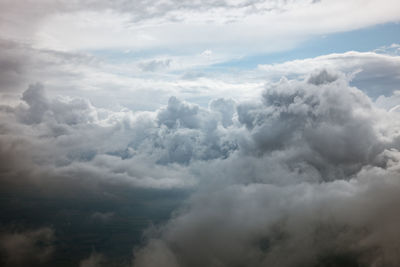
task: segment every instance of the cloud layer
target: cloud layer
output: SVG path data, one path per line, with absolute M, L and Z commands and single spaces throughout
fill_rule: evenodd
M 228 50 L 242 55 L 250 49 L 252 53 L 278 51 L 290 48 L 302 41 L 316 35 L 347 31 L 384 23 L 399 21 L 398 11 L 399 3 L 393 0 L 370 1 L 366 4 L 363 0 L 343 1 L 314 1 L 310 0 L 292 1 L 269 0 L 233 1 L 210 0 L 204 1 L 162 1 L 158 0 L 144 1 L 89 1 L 53 1 L 43 0 L 34 2 L 22 0 L 16 1 L 3 0 L 0 5 L 2 11 L 1 30 L 3 38 L 30 43 L 47 48 L 59 50 L 110 49 L 129 48 L 136 51 L 158 49 L 179 49 L 181 53 L 210 49 L 220 52 Z M 279 28 L 269 26 L 279 24 Z M 20 21 L 29 21 L 28 25 Z
M 81 198 L 87 195 L 108 199 L 114 187 L 125 187 L 155 190 L 187 190 L 195 192 L 168 222 L 148 232 L 146 245 L 135 250 L 134 266 L 231 266 L 397 266 L 400 260 L 397 255 L 399 219 L 395 211 L 399 198 L 399 112 L 379 108 L 363 91 L 349 85 L 348 77 L 342 73 L 324 70 L 307 75 L 303 80 L 290 80 L 283 78 L 278 82 L 268 84 L 260 98 L 252 101 L 215 98 L 206 108 L 171 97 L 166 105 L 153 112 L 133 112 L 125 109 L 118 112 L 96 107 L 85 99 L 61 97 L 49 98 L 42 84 L 32 84 L 21 96 L 20 103 L 1 106 L 0 169 L 2 188 L 21 196 L 26 186 L 38 189 L 37 194 L 60 198 Z M 90 213 L 88 219 L 107 223 L 118 215 L 109 211 Z M 94 254 L 80 263 L 83 267 L 103 262 L 102 256 Z
M 204 267 L 241 266 L 316 267 L 351 266 L 392 267 L 400 265 L 398 224 L 400 144 L 400 46 L 395 36 L 400 18 L 400 2 L 396 0 L 244 0 L 138 0 L 134 1 L 0 0 L 0 266 L 66 266 Z M 291 60 L 308 54 L 316 57 Z M 373 36 L 375 41 L 361 44 Z

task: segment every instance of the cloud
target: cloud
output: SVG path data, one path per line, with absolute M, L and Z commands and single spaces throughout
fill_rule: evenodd
M 158 259 L 164 259 L 168 255 L 165 266 L 230 266 L 234 265 L 251 266 L 263 266 L 267 265 L 286 266 L 308 265 L 313 266 L 342 266 L 346 264 L 350 266 L 396 266 L 399 261 L 395 251 L 398 245 L 396 228 L 398 217 L 393 210 L 386 208 L 387 203 L 399 203 L 398 193 L 397 169 L 385 170 L 372 168 L 361 172 L 358 176 L 349 181 L 336 181 L 331 183 L 315 184 L 307 183 L 283 187 L 265 184 L 232 185 L 213 192 L 202 192 L 191 199 L 186 208 L 161 229 L 161 233 L 159 239 L 150 239 L 148 245 L 136 254 L 136 266 L 156 266 Z
M 281 76 L 294 77 L 304 77 L 313 73 L 316 69 L 320 71 L 327 69 L 332 73 L 339 71 L 346 74 L 351 81 L 351 84 L 359 88 L 368 94 L 371 98 L 376 98 L 381 95 L 390 96 L 396 90 L 398 90 L 399 74 L 397 71 L 400 61 L 399 57 L 386 54 L 379 54 L 372 52 L 361 52 L 352 51 L 340 54 L 332 54 L 299 60 L 295 60 L 277 64 L 265 65 L 259 65 L 258 68 L 271 78 L 280 78 Z M 310 79 L 317 78 L 312 75 Z
M 72 99 L 59 97 L 52 99 L 47 97 L 42 84 L 32 84 L 22 95 L 22 103 L 15 106 L 2 106 L 3 121 L 0 141 L 5 162 L 2 166 L 5 181 L 18 184 L 33 179 L 61 188 L 68 184 L 73 187 L 79 177 L 87 177 L 79 183 L 82 187 L 86 182 L 101 181 L 105 183 L 114 182 L 142 187 L 160 188 L 179 187 L 190 187 L 195 183 L 192 176 L 184 165 L 194 160 L 204 160 L 227 157 L 238 146 L 221 133 L 227 132 L 227 123 L 213 118 L 214 112 L 196 105 L 183 102 L 172 96 L 167 106 L 154 112 L 141 112 L 133 113 L 127 110 L 119 112 L 96 108 L 87 101 L 79 98 Z M 13 172 L 14 168 L 21 172 L 30 173 L 25 177 Z
M 218 98 L 212 100 L 206 108 L 172 96 L 165 106 L 151 112 L 135 112 L 125 109 L 117 111 L 96 107 L 83 98 L 49 97 L 42 84 L 32 84 L 26 90 L 18 103 L 1 106 L 0 169 L 2 187 L 15 194 L 23 196 L 27 186 L 34 194 L 59 199 L 85 199 L 85 197 L 108 200 L 125 188 L 145 190 L 181 190 L 193 193 L 171 219 L 147 236 L 147 245 L 135 250 L 135 266 L 154 266 L 163 261 L 166 266 L 255 266 L 274 265 L 283 266 L 345 264 L 357 264 L 395 266 L 399 260 L 395 252 L 397 244 L 395 225 L 398 221 L 394 211 L 384 209 L 390 203 L 397 203 L 397 180 L 400 144 L 398 112 L 378 108 L 368 95 L 356 87 L 350 86 L 348 77 L 340 72 L 322 69 L 305 76 L 303 80 L 283 78 L 275 83 L 268 83 L 262 95 L 256 100 Z M 86 216 L 87 220 L 118 221 L 120 215 L 111 211 L 92 207 Z M 97 264 L 97 257 L 93 256 L 82 262 L 86 264 Z
M 378 48 L 373 51 L 377 53 L 378 53 L 394 55 L 399 55 L 400 53 L 400 44 L 394 43 L 390 44 L 392 45 L 383 46 Z
M 93 252 L 88 258 L 84 259 L 81 261 L 79 266 L 82 267 L 96 267 L 105 266 L 105 259 L 103 255 L 98 253 Z
M 0 262 L 6 266 L 25 266 L 33 264 L 43 263 L 49 260 L 53 252 L 55 239 L 54 232 L 52 228 L 45 227 L 29 231 L 22 231 L 2 232 L 0 236 L 0 250 L 2 255 L 2 259 Z
M 211 50 L 206 50 L 202 52 L 201 55 L 202 56 L 207 57 L 207 58 L 211 57 L 213 53 L 212 52 Z
M 1 92 L 10 91 L 19 85 L 23 84 L 24 79 L 22 77 L 26 75 L 27 69 L 27 65 L 31 65 L 31 59 L 32 57 L 25 47 L 14 42 L 0 39 L 0 48 L 2 52 L 0 58 L 0 64 Z
M 169 68 L 172 61 L 171 59 L 167 59 L 163 60 L 155 60 L 144 62 L 139 63 L 139 68 L 143 70 L 144 71 L 148 71 L 153 72 L 151 71 L 161 70 Z
M 288 150 L 290 160 L 295 162 L 300 159 L 320 171 L 323 175 L 323 179 L 335 179 L 343 174 L 336 173 L 338 170 L 351 173 L 370 161 L 385 147 L 377 132 L 377 127 L 372 120 L 376 116 L 372 104 L 368 98 L 358 90 L 347 86 L 344 79 L 332 80 L 325 70 L 318 77 L 317 85 L 303 82 L 289 81 L 284 79 L 266 90 L 263 96 L 263 104 L 238 106 L 238 120 L 250 130 L 250 139 L 245 143 L 246 151 L 253 154 L 262 154 Z M 364 138 L 360 140 L 356 137 L 362 134 Z
M 324 70 L 321 71 L 310 76 L 308 80 L 308 82 L 312 84 L 317 85 L 325 84 L 333 82 L 338 79 L 337 75 L 330 73 L 324 69 Z
M 377 1 L 370 1 L 367 6 L 360 0 L 350 2 L 341 0 L 333 2 L 325 1 L 252 1 L 203 1 L 199 2 L 187 1 L 135 1 L 135 4 L 125 1 L 98 1 L 95 5 L 90 1 L 81 1 L 77 3 L 63 0 L 55 3 L 47 0 L 33 3 L 24 1 L 2 1 L 1 7 L 3 17 L 1 30 L 3 38 L 34 43 L 39 46 L 58 50 L 117 49 L 121 48 L 139 51 L 158 48 L 175 49 L 184 46 L 186 50 L 202 51 L 206 48 L 215 52 L 229 49 L 233 53 L 244 53 L 243 47 L 252 48 L 252 53 L 278 51 L 287 49 L 312 36 L 352 30 L 389 22 L 395 22 L 399 20 L 398 12 L 395 12 L 398 2 L 393 0 Z M 260 27 L 264 25 L 280 25 L 278 29 L 274 27 Z M 21 24 L 22 19 L 29 21 L 29 25 Z M 61 35 L 59 29 L 63 29 Z
M 159 5 L 155 2 L 146 4 L 153 7 L 151 9 L 143 7 L 139 9 L 127 7 L 118 3 L 112 6 L 98 4 L 101 8 L 88 9 L 84 4 L 73 12 L 53 13 L 45 18 L 38 28 L 35 42 L 38 46 L 51 49 L 66 50 L 129 49 L 133 51 L 172 49 L 177 50 L 183 46 L 192 53 L 197 53 L 207 48 L 216 53 L 227 51 L 231 56 L 246 53 L 242 47 L 251 47 L 251 54 L 282 51 L 290 49 L 301 42 L 313 36 L 358 29 L 382 23 L 398 21 L 399 17 L 393 10 L 398 2 L 387 0 L 386 3 L 375 1 L 370 2 L 366 12 L 357 11 L 363 5 L 362 1 L 355 1 L 350 3 L 346 1 L 324 2 L 313 4 L 308 1 L 282 2 L 276 0 L 277 5 L 260 9 L 242 6 L 232 7 L 222 2 L 217 6 L 208 5 L 202 2 L 201 6 L 176 3 L 172 5 Z M 260 27 L 264 25 L 280 25 L 279 29 L 275 27 Z M 58 33 L 59 28 L 63 28 L 63 34 Z M 321 18 L 329 18 L 320 24 Z M 263 1 L 268 5 L 272 1 Z M 138 2 L 137 7 L 145 3 Z
M 324 70 L 302 81 L 284 79 L 266 89 L 259 103 L 239 103 L 237 107 L 237 118 L 234 124 L 240 136 L 237 140 L 238 150 L 229 157 L 209 162 L 194 162 L 190 164 L 201 180 L 199 188 L 173 217 L 166 223 L 148 234 L 147 245 L 135 251 L 135 266 L 156 266 L 162 260 L 166 266 L 303 266 L 398 266 L 400 259 L 396 255 L 398 215 L 386 205 L 400 202 L 398 195 L 399 148 L 397 124 L 390 123 L 398 117 L 398 113 L 377 109 L 368 96 L 356 88 L 349 86 L 345 76 Z
M 23 45 L 15 42 L 0 40 L 2 55 L 0 59 L 3 63 L 0 69 L 1 85 L 0 103 L 9 104 L 17 104 L 21 95 L 30 84 L 36 84 L 38 80 L 45 86 L 48 97 L 53 98 L 59 95 L 86 99 L 98 107 L 102 107 L 116 111 L 124 107 L 134 110 L 155 110 L 166 103 L 172 94 L 182 99 L 197 99 L 196 103 L 206 106 L 211 99 L 222 97 L 228 94 L 249 97 L 262 87 L 263 81 L 256 82 L 244 80 L 240 82 L 208 74 L 197 80 L 182 78 L 184 72 L 225 60 L 217 57 L 213 60 L 204 59 L 199 55 L 182 57 L 176 56 L 167 58 L 159 57 L 129 58 L 135 56 L 128 53 L 126 62 L 115 64 L 101 54 L 90 55 L 85 52 L 63 52 L 38 48 L 28 44 Z M 138 67 L 142 64 L 149 71 L 144 71 Z M 249 89 L 244 95 L 243 88 Z
M 347 52 L 260 66 L 256 69 L 224 71 L 230 63 L 244 66 L 256 55 L 288 50 L 317 36 L 356 30 L 380 24 L 399 21 L 399 2 L 395 0 L 313 1 L 216 0 L 196 1 L 182 0 L 96 1 L 0 1 L 0 181 L 1 203 L 0 266 L 53 265 L 62 258 L 72 265 L 91 266 L 129 265 L 134 244 L 134 265 L 140 267 L 167 266 L 396 266 L 400 265 L 397 206 L 399 202 L 400 119 L 399 92 L 400 63 L 397 44 L 382 47 L 372 52 Z M 142 230 L 152 224 L 140 246 Z M 9 231 L 16 222 L 25 230 Z
M 20 162 L 18 170 L 36 170 L 32 175 L 70 177 L 98 177 L 101 181 L 114 180 L 138 186 L 160 187 L 191 186 L 196 183 L 191 167 L 203 161 L 240 159 L 243 154 L 252 157 L 266 157 L 274 161 L 274 157 L 280 153 L 279 160 L 292 168 L 311 168 L 321 175 L 321 180 L 331 180 L 337 177 L 345 178 L 355 173 L 366 164 L 372 164 L 378 154 L 393 144 L 395 137 L 391 136 L 395 131 L 384 129 L 390 117 L 398 114 L 378 112 L 369 98 L 359 90 L 349 86 L 346 77 L 339 73 L 332 73 L 324 70 L 302 81 L 283 79 L 279 82 L 269 85 L 259 101 L 238 103 L 229 99 L 217 99 L 210 102 L 209 109 L 171 97 L 167 105 L 154 112 L 132 112 L 125 110 L 118 112 L 97 108 L 86 100 L 77 98 L 47 98 L 42 84 L 33 84 L 22 94 L 22 103 L 15 106 L 2 106 L 3 119 L 2 128 L 4 133 L 0 139 L 4 153 L 10 153 L 15 157 L 4 157 L 7 162 L 16 162 L 2 166 L 5 172 Z
M 383 95 L 379 96 L 375 101 L 376 105 L 382 108 L 389 110 L 395 110 L 399 104 L 400 96 L 400 91 L 396 90 L 397 91 L 394 91 L 392 95 L 387 97 Z
M 221 117 L 220 119 L 222 124 L 224 127 L 228 127 L 232 125 L 233 123 L 233 118 L 235 114 L 236 110 L 236 103 L 234 100 L 230 99 L 218 98 L 220 99 L 215 99 L 210 102 L 209 106 L 211 110 L 217 112 Z

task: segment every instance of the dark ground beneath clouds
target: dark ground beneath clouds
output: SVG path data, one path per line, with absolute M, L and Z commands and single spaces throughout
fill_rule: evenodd
M 158 223 L 167 219 L 170 213 L 186 195 L 179 191 L 140 190 L 108 187 L 104 195 L 96 196 L 83 194 L 73 197 L 45 196 L 40 192 L 31 188 L 27 188 L 22 192 L 2 192 L 1 213 L 2 230 L 1 236 L 2 266 L 78 266 L 81 261 L 94 253 L 102 254 L 104 266 L 130 266 L 133 246 L 142 242 L 142 231 L 154 223 Z M 35 236 L 30 238 L 29 232 L 51 231 L 51 236 Z M 12 237 L 16 238 L 27 235 L 28 241 L 14 241 L 18 245 L 13 246 L 9 245 Z
M 400 266 L 400 238 L 398 207 L 400 203 L 399 148 L 399 113 L 376 108 L 371 99 L 362 91 L 349 85 L 349 79 L 344 74 L 324 70 L 310 75 L 302 81 L 282 79 L 268 87 L 258 101 L 249 102 L 229 99 L 215 99 L 205 108 L 171 97 L 167 105 L 153 112 L 112 111 L 95 107 L 87 100 L 62 97 L 48 98 L 42 84 L 33 84 L 22 94 L 20 104 L 0 106 L 0 163 L 1 221 L 0 248 L 2 264 L 8 266 L 118 266 L 228 266 Z

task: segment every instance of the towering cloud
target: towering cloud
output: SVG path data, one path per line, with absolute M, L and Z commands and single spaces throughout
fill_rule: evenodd
M 398 114 L 376 109 L 368 97 L 356 88 L 348 86 L 346 80 L 340 76 L 323 71 L 301 82 L 284 79 L 266 90 L 260 103 L 239 104 L 237 111 L 237 126 L 241 131 L 242 136 L 236 140 L 239 145 L 239 150 L 227 159 L 199 165 L 208 167 L 208 171 L 199 171 L 207 184 L 200 188 L 173 217 L 170 221 L 149 235 L 147 245 L 136 252 L 135 266 L 158 266 L 161 262 L 165 266 L 397 266 L 400 262 L 396 252 L 399 243 L 396 225 L 400 222 L 395 210 L 399 202 L 399 147 L 397 129 Z

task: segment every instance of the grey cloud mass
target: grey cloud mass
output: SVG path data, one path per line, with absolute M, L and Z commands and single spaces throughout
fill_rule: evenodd
M 89 101 L 80 98 L 48 97 L 44 86 L 39 83 L 30 85 L 21 96 L 19 104 L 1 106 L 0 169 L 2 187 L 11 193 L 23 196 L 26 187 L 37 188 L 34 194 L 46 195 L 64 199 L 84 199 L 87 195 L 95 198 L 116 201 L 115 188 L 140 188 L 148 190 L 186 190 L 192 193 L 168 221 L 147 231 L 145 246 L 135 248 L 133 264 L 139 267 L 164 266 L 397 266 L 400 262 L 397 251 L 399 242 L 397 226 L 399 222 L 396 210 L 399 203 L 399 113 L 377 108 L 374 102 L 360 89 L 350 86 L 347 77 L 341 73 L 324 70 L 311 74 L 303 80 L 289 80 L 283 77 L 279 82 L 267 85 L 259 100 L 253 101 L 214 99 L 207 108 L 171 97 L 166 106 L 152 112 L 113 111 L 93 106 Z M 87 215 L 87 223 L 94 222 L 105 227 L 119 218 L 119 213 L 98 208 Z M 98 253 L 81 260 L 81 266 L 97 266 L 106 259 Z M 5 247 L 6 253 L 20 253 L 17 248 Z M 24 237 L 29 247 L 36 249 L 33 243 Z
M 147 246 L 136 251 L 135 266 L 243 266 L 397 266 L 400 260 L 397 255 L 398 237 L 396 207 L 399 200 L 398 195 L 398 135 L 389 129 L 398 118 L 398 114 L 389 114 L 376 109 L 369 98 L 355 87 L 349 87 L 346 80 L 325 71 L 302 82 L 283 80 L 266 90 L 260 103 L 239 104 L 237 111 L 239 127 L 244 131 L 238 141 L 239 151 L 221 162 L 203 164 L 198 170 L 208 182 L 191 197 L 169 222 L 149 234 Z
M 400 267 L 400 47 L 397 35 L 400 18 L 399 0 L 114 0 L 0 0 L 0 266 L 12 267 L 297 267 Z

